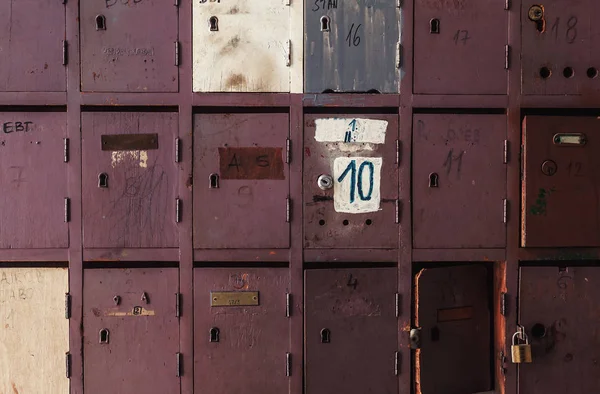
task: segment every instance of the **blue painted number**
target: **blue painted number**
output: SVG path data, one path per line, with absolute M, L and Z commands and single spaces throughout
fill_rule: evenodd
M 350 162 L 342 174 L 338 177 L 337 181 L 341 183 L 350 171 L 350 203 L 354 203 L 355 199 L 356 189 L 358 189 L 358 197 L 363 201 L 370 201 L 372 196 L 374 185 L 374 167 L 373 163 L 369 161 L 365 161 L 359 166 L 358 173 L 358 180 L 357 182 L 356 165 L 356 160 L 351 160 Z M 366 167 L 369 171 L 369 187 L 367 195 L 364 194 L 363 185 L 363 172 Z

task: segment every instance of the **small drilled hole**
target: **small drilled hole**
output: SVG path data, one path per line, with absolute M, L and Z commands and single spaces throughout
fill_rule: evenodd
M 325 224 L 325 220 L 321 219 L 320 221 L 319 219 L 319 224 L 320 226 L 324 226 Z
M 573 68 L 569 67 L 565 67 L 563 71 L 563 76 L 566 78 L 572 78 L 574 76 L 574 72 Z
M 372 220 L 371 219 L 367 219 L 365 222 L 366 225 L 370 226 L 372 224 Z
M 592 79 L 597 77 L 598 75 L 598 71 L 596 68 L 592 67 L 591 67 L 587 69 L 586 73 L 588 77 L 588 78 Z
M 536 323 L 533 327 L 532 326 L 531 333 L 534 338 L 541 338 L 545 337 L 546 333 L 546 329 L 544 325 L 540 323 Z
M 349 222 L 348 220 L 343 220 L 343 222 L 342 222 L 344 226 L 346 226 L 350 223 Z
M 551 76 L 551 72 L 549 68 L 545 67 L 541 67 L 539 71 L 539 74 L 542 79 L 546 79 L 550 77 Z

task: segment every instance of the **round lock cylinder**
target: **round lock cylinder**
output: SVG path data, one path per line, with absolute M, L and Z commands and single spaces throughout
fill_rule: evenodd
M 528 12 L 528 16 L 531 21 L 540 21 L 543 17 L 544 12 L 542 7 L 539 5 L 534 5 L 530 7 Z
M 333 178 L 329 175 L 328 175 L 323 174 L 318 177 L 317 182 L 319 188 L 323 190 L 328 190 L 332 188 L 333 186 Z

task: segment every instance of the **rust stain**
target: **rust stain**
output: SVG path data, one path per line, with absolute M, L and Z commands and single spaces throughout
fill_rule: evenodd
M 230 14 L 234 15 L 239 13 L 240 11 L 238 7 L 236 6 L 235 6 L 229 10 L 228 14 Z
M 238 87 L 247 83 L 246 77 L 240 74 L 232 74 L 227 78 L 226 83 L 226 87 L 229 88 Z
M 236 35 L 228 41 L 226 45 L 220 50 L 220 55 L 225 55 L 230 53 L 236 49 L 239 45 L 241 40 L 239 36 Z
M 19 394 L 19 391 L 18 391 L 14 382 L 11 382 L 12 387 L 13 391 L 14 394 Z
M 270 250 L 269 255 L 276 255 L 277 253 L 275 251 L 271 251 Z
M 48 67 L 49 67 L 47 63 L 44 64 L 44 69 L 48 69 Z
M 101 316 L 101 311 L 97 308 L 92 308 L 92 314 L 93 312 L 94 316 L 99 317 Z

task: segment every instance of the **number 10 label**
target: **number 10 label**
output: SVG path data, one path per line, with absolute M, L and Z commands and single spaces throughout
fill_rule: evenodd
M 361 213 L 374 212 L 379 210 L 381 197 L 380 192 L 382 158 L 360 157 L 339 157 L 334 160 L 333 170 L 334 186 L 334 208 L 336 212 L 351 213 Z

